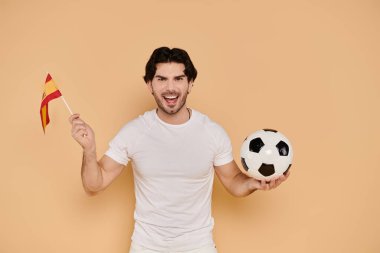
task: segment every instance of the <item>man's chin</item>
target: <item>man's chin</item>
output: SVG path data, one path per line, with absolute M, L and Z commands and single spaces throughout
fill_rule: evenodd
M 172 109 L 169 109 L 165 110 L 165 113 L 172 115 L 176 114 L 178 111 L 179 110 Z
M 159 108 L 165 113 L 169 115 L 173 115 L 177 113 L 182 109 L 185 104 L 186 103 L 182 103 L 179 101 L 177 101 L 177 103 L 172 105 L 164 103 L 166 102 L 164 101 L 160 101 L 160 103 L 158 103 Z
M 171 106 L 167 106 L 160 109 L 163 110 L 166 114 L 173 115 L 177 113 L 179 113 L 177 112 L 181 109 L 180 108 L 176 108 L 176 106 L 170 107 Z

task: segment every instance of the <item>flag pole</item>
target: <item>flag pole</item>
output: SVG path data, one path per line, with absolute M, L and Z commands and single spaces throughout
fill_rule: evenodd
M 61 95 L 62 100 L 64 103 L 66 107 L 70 113 L 72 116 L 73 114 L 73 113 L 66 101 L 63 95 Z

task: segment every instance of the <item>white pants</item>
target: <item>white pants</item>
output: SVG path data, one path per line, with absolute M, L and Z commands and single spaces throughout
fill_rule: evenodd
M 137 245 L 132 242 L 129 253 L 217 253 L 216 247 L 211 245 L 202 247 L 198 249 L 186 251 L 177 252 L 171 251 L 157 251 L 148 249 L 144 247 L 140 246 Z

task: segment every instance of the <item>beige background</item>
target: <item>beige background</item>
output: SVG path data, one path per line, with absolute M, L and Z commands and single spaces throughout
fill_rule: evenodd
M 0 52 L 1 116 L 0 253 L 42 252 L 128 253 L 133 225 L 134 196 L 131 169 L 129 165 L 109 189 L 95 197 L 88 197 L 82 189 L 80 177 L 81 149 L 71 138 L 67 111 L 60 99 L 50 103 L 50 114 L 52 121 L 44 135 L 40 124 L 39 109 L 46 72 L 50 72 L 73 110 L 80 113 L 95 129 L 99 156 L 107 149 L 109 141 L 123 124 L 156 105 L 142 80 L 145 64 L 153 49 L 163 45 L 185 48 L 200 72 L 189 100 L 190 106 L 205 113 L 224 127 L 232 139 L 235 159 L 239 160 L 239 149 L 244 138 L 251 132 L 266 127 L 278 129 L 292 141 L 295 152 L 292 174 L 288 181 L 274 191 L 257 193 L 245 198 L 234 198 L 228 194 L 217 180 L 213 197 L 213 214 L 215 218 L 215 240 L 220 253 L 277 252 L 360 252 L 371 253 L 380 252 L 380 204 L 378 183 L 380 176 L 380 122 L 378 113 L 380 106 L 379 68 L 380 64 L 380 1 L 341 1 L 293 0 L 287 1 L 209 0 L 79 1 L 26 1 L 0 0 Z

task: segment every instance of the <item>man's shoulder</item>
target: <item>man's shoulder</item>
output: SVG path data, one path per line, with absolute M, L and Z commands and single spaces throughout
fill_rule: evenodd
M 144 113 L 131 120 L 124 125 L 121 130 L 123 132 L 139 132 L 144 131 L 149 128 L 150 128 L 153 123 L 154 119 L 154 110 L 150 110 L 152 111 L 147 111 Z
M 197 120 L 203 123 L 203 124 L 207 124 L 208 126 L 208 124 L 212 125 L 216 124 L 219 125 L 219 123 L 218 123 L 211 118 L 207 115 L 195 109 L 192 109 L 194 116 L 196 116 Z
M 207 115 L 203 113 L 193 109 L 194 114 L 195 114 L 198 121 L 204 126 L 206 130 L 209 130 L 213 132 L 215 131 L 219 132 L 220 131 L 224 131 L 223 127 L 216 121 L 211 118 Z

